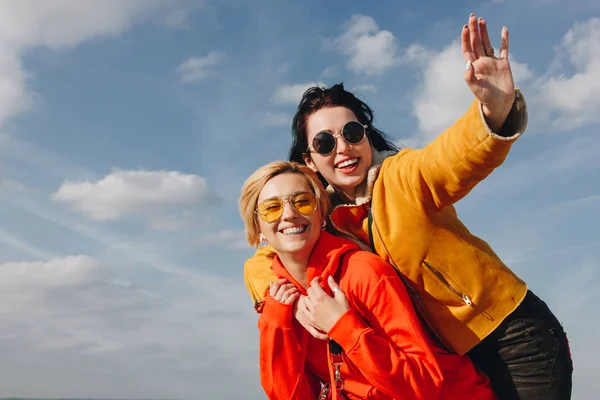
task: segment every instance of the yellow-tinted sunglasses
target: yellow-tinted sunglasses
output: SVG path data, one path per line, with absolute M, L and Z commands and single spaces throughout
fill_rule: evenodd
M 317 209 L 317 198 L 313 193 L 301 191 L 303 192 L 296 192 L 289 195 L 274 197 L 261 201 L 255 211 L 260 218 L 267 223 L 271 223 L 281 218 L 284 210 L 285 203 L 289 202 L 291 206 L 301 214 L 305 216 L 311 215 Z

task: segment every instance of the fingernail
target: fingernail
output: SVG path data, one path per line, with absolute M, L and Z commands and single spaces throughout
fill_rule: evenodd
M 271 280 L 269 283 L 269 287 L 270 287 L 274 284 L 273 283 Z
M 471 68 L 472 64 L 470 60 L 468 61 L 467 62 L 465 66 L 465 71 L 469 71 Z
M 463 29 L 469 28 L 467 27 L 469 26 L 465 24 L 463 27 Z
M 504 25 L 502 29 L 507 30 L 507 27 L 505 26 Z
M 330 275 L 328 278 L 329 280 L 333 282 L 334 280 L 333 276 Z
M 472 13 L 471 12 L 470 17 L 474 17 L 474 13 Z
M 484 18 L 480 17 L 477 19 L 481 22 L 484 20 L 482 19 Z

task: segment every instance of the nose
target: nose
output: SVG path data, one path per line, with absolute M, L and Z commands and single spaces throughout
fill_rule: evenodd
M 338 154 L 345 154 L 353 147 L 345 141 L 341 135 L 337 134 L 339 135 L 335 135 L 335 140 L 336 138 L 337 144 L 336 149 Z
M 298 214 L 297 210 L 293 207 L 289 200 L 284 203 L 283 207 L 282 220 L 290 220 L 295 218 Z

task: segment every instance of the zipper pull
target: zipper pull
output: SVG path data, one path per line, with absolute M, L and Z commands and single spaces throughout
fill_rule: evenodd
M 473 305 L 471 304 L 473 304 L 471 300 L 467 295 L 463 294 L 462 297 L 463 300 L 466 305 L 471 306 Z

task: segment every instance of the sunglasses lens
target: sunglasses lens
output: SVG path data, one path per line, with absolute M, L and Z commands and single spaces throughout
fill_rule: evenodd
M 343 127 L 342 134 L 346 142 L 350 144 L 356 144 L 360 143 L 363 139 L 365 134 L 365 129 L 361 123 L 357 121 L 350 121 Z
M 298 193 L 294 195 L 290 198 L 290 202 L 298 212 L 304 215 L 309 215 L 313 213 L 316 209 L 317 205 L 316 197 L 312 193 L 308 192 L 301 192 L 303 193 Z
M 318 133 L 313 139 L 313 143 L 312 143 L 314 150 L 320 154 L 325 155 L 329 154 L 334 150 L 336 143 L 334 136 L 331 133 L 323 131 Z
M 269 223 L 274 221 L 278 219 L 282 215 L 283 209 L 283 205 L 281 199 L 268 199 L 261 202 L 258 206 L 258 214 L 264 221 Z

